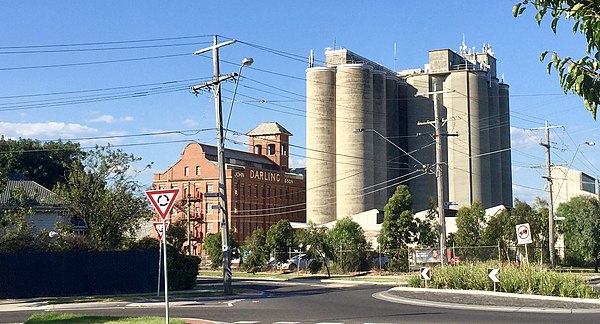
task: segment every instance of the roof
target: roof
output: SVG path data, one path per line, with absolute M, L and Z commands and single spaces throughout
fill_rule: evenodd
M 7 174 L 8 179 L 6 187 L 0 194 L 0 205 L 4 205 L 9 204 L 14 192 L 18 188 L 22 188 L 31 200 L 30 203 L 33 206 L 57 206 L 63 204 L 58 195 L 23 175 L 12 173 Z
M 249 135 L 261 135 L 282 134 L 292 136 L 292 134 L 286 129 L 278 123 L 276 122 L 265 122 L 260 124 L 246 134 Z
M 224 155 L 226 160 L 234 159 L 240 161 L 246 161 L 254 163 L 258 163 L 267 165 L 272 166 L 277 166 L 273 161 L 262 155 L 255 154 L 248 152 L 240 151 L 229 149 L 225 149 L 225 153 Z M 217 150 L 216 146 L 198 143 L 206 155 L 217 156 Z

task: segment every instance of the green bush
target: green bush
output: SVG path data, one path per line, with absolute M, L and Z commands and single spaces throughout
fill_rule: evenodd
M 323 265 L 324 264 L 320 261 L 315 259 L 308 265 L 309 270 L 311 274 L 315 274 L 319 272 L 321 269 Z
M 493 283 L 487 276 L 489 268 L 500 268 L 500 283 L 497 287 L 500 291 L 512 293 L 545 295 L 578 298 L 597 298 L 598 294 L 577 275 L 566 273 L 558 273 L 541 266 L 532 265 L 526 266 L 517 266 L 510 264 L 486 263 L 479 263 L 475 264 L 464 264 L 455 267 L 449 266 L 444 267 L 436 266 L 431 268 L 431 280 L 428 284 L 429 288 L 475 290 L 493 290 Z M 423 285 L 419 275 L 409 279 L 409 286 L 414 287 L 419 287 Z
M 179 254 L 173 247 L 169 246 L 168 249 L 167 259 L 169 284 L 169 290 L 183 290 L 195 288 L 198 274 L 199 266 L 200 261 L 198 257 Z

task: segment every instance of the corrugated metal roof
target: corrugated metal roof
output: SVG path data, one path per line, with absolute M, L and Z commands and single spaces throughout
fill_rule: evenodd
M 4 191 L 0 192 L 0 206 L 8 204 L 14 192 L 18 188 L 22 188 L 31 199 L 30 204 L 33 206 L 58 206 L 63 204 L 58 195 L 26 177 L 20 174 L 8 173 L 8 179 L 6 187 Z
M 271 160 L 264 156 L 247 152 L 240 151 L 228 149 L 225 149 L 225 155 L 226 163 L 237 164 L 232 162 L 231 159 L 235 159 L 237 161 L 244 161 L 248 162 L 261 164 L 268 168 L 277 168 L 277 165 Z M 216 161 L 217 153 L 217 148 L 214 146 L 199 143 L 199 144 L 206 155 L 214 156 Z
M 276 122 L 264 122 L 259 125 L 247 133 L 247 135 L 263 135 L 280 134 L 284 134 L 289 136 L 293 135 L 286 129 L 278 123 Z

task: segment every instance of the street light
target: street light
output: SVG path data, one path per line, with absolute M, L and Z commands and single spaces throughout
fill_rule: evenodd
M 235 86 L 229 110 L 228 115 L 226 126 L 224 130 L 224 136 L 226 137 L 232 112 L 239 83 L 239 82 L 241 78 L 242 69 L 246 66 L 251 66 L 254 62 L 253 58 L 244 58 L 241 65 L 240 65 L 235 84 Z

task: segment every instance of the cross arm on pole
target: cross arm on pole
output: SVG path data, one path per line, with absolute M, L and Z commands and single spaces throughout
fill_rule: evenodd
M 206 48 L 204 48 L 194 52 L 193 55 L 198 55 L 212 50 L 215 49 L 235 43 L 238 41 L 234 39 L 232 40 L 226 41 L 221 43 L 210 46 Z
M 194 94 L 198 93 L 201 89 L 215 85 L 221 82 L 238 76 L 238 74 L 236 73 L 230 73 L 226 75 L 219 76 L 218 79 L 209 81 L 193 86 L 191 89 Z

